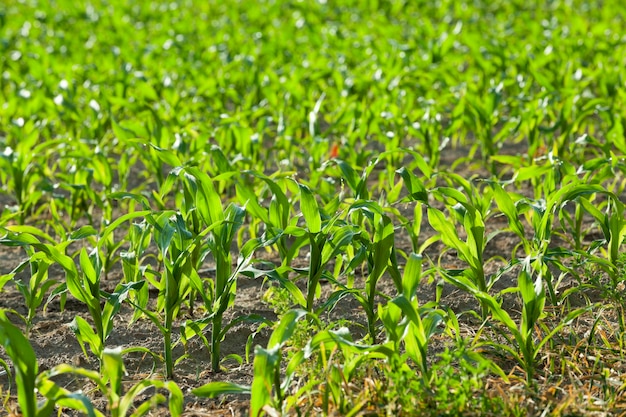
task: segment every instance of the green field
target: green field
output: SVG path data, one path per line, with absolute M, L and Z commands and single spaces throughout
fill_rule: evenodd
M 218 416 L 227 415 L 458 416 L 626 416 L 626 87 L 626 5 L 622 1 L 384 0 L 137 1 L 3 0 L 0 7 L 0 410 L 12 416 Z

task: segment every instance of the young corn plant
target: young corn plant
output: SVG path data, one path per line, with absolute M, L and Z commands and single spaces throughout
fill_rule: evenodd
M 103 232 L 101 233 L 97 242 L 105 264 L 105 273 L 109 270 L 106 265 L 111 265 L 113 258 L 121 261 L 124 279 L 121 281 L 125 284 L 134 284 L 145 280 L 144 274 L 148 267 L 145 264 L 149 258 L 154 258 L 157 263 L 156 255 L 147 251 L 152 241 L 154 218 L 148 199 L 144 195 L 122 192 L 118 192 L 108 195 L 109 200 L 129 200 L 141 206 L 143 210 L 135 211 L 129 206 L 129 212 L 110 222 Z M 132 321 L 136 320 L 142 315 L 142 311 L 147 308 L 149 300 L 149 285 L 137 285 L 136 289 L 129 294 L 129 299 L 136 306 Z M 129 222 L 127 235 L 117 243 L 113 231 L 119 230 L 123 224 Z M 120 250 L 126 244 L 125 250 Z M 134 221 L 141 218 L 140 222 Z M 115 254 L 120 249 L 119 255 Z
M 248 268 L 244 273 L 251 277 L 265 277 L 276 282 L 285 290 L 292 302 L 301 308 L 309 308 L 317 313 L 333 308 L 342 297 L 350 292 L 353 284 L 350 283 L 352 274 L 361 264 L 365 258 L 365 250 L 359 241 L 360 232 L 358 228 L 333 218 L 326 223 L 320 232 L 318 237 L 311 240 L 310 236 L 305 228 L 290 226 L 286 231 L 285 235 L 296 238 L 296 242 L 290 249 L 302 247 L 307 243 L 317 246 L 314 250 L 319 252 L 310 260 L 308 268 L 293 268 L 284 264 L 278 267 L 270 263 L 265 263 L 269 268 L 262 270 L 254 268 Z M 316 306 L 316 302 L 320 296 L 320 282 L 322 278 L 344 289 L 331 295 L 326 301 Z M 287 276 L 291 273 L 295 273 L 299 276 L 307 278 L 307 285 L 304 291 Z M 343 253 L 355 254 L 353 258 L 346 262 Z M 329 271 L 329 265 L 332 260 L 336 261 L 333 271 Z M 348 275 L 348 285 L 340 282 L 341 278 Z M 325 240 L 322 236 L 326 236 Z
M 555 220 L 559 217 L 559 213 L 568 202 L 577 201 L 584 205 L 586 200 L 584 197 L 589 195 L 606 192 L 603 186 L 596 184 L 586 184 L 576 180 L 572 180 L 556 192 L 549 195 L 546 201 L 534 202 L 522 199 L 516 206 L 518 212 L 525 215 L 533 230 L 533 237 L 525 248 L 527 255 L 532 259 L 534 268 L 541 271 L 547 287 L 549 300 L 553 305 L 557 305 L 559 301 L 550 270 L 548 266 L 551 259 L 556 252 L 557 256 L 559 251 L 550 247 Z
M 248 185 L 237 182 L 237 195 L 253 218 L 261 221 L 264 238 L 277 249 L 281 260 L 281 266 L 277 268 L 272 264 L 266 263 L 268 267 L 265 271 L 249 269 L 248 273 L 258 277 L 263 276 L 277 282 L 287 290 L 297 305 L 303 308 L 312 309 L 319 286 L 319 280 L 321 276 L 333 282 L 341 275 L 349 275 L 360 263 L 355 259 L 344 267 L 342 252 L 354 253 L 351 243 L 356 242 L 359 232 L 353 225 L 340 220 L 340 212 L 327 220 L 322 221 L 319 217 L 328 218 L 324 213 L 335 213 L 337 210 L 333 202 L 329 203 L 334 209 L 328 206 L 320 207 L 308 186 L 289 181 L 279 181 L 255 172 L 249 172 L 249 174 L 264 181 L 267 189 L 271 194 L 271 199 L 267 208 L 261 206 L 262 199 Z M 292 204 L 286 194 L 289 185 L 295 185 L 292 191 L 299 194 L 306 203 L 300 203 L 302 207 L 306 206 L 305 221 L 305 227 L 298 226 L 298 216 L 291 218 Z M 301 269 L 290 267 L 293 261 L 308 243 L 313 256 L 309 256 L 309 268 Z M 293 272 L 307 277 L 307 288 L 305 293 L 289 279 L 288 275 Z M 329 275 L 327 270 L 328 262 L 336 259 L 334 276 Z M 365 252 L 359 249 L 355 258 L 361 259 Z M 321 309 L 332 306 L 332 300 L 328 301 Z M 316 233 L 308 233 L 314 229 Z M 309 222 L 312 228 L 308 228 Z
M 328 265 L 331 260 L 338 260 L 335 270 L 340 270 L 344 263 L 339 259 L 344 250 L 356 239 L 359 233 L 357 228 L 340 220 L 340 213 L 322 221 L 322 212 L 311 189 L 307 185 L 295 183 L 300 193 L 300 206 L 304 220 L 304 227 L 296 225 L 298 217 L 290 219 L 285 229 L 275 228 L 268 234 L 273 237 L 268 242 L 276 242 L 281 256 L 282 264 L 278 269 L 274 266 L 268 270 L 263 271 L 252 268 L 247 272 L 252 276 L 264 276 L 276 281 L 287 290 L 298 305 L 310 312 L 315 311 L 315 301 L 319 298 L 320 288 L 320 281 L 323 277 L 335 283 L 336 278 L 329 274 Z M 310 248 L 308 268 L 291 268 L 290 263 L 306 245 Z M 290 272 L 294 272 L 306 278 L 306 288 L 304 292 L 287 277 Z M 340 274 L 345 274 L 356 267 L 356 263 L 350 263 Z M 326 302 L 320 309 L 328 307 Z
M 338 231 L 345 233 L 345 244 L 350 243 L 354 256 L 340 274 L 341 275 L 354 271 L 366 261 L 367 269 L 364 288 L 354 288 L 341 282 L 335 277 L 329 278 L 339 289 L 333 293 L 322 307 L 333 306 L 341 299 L 346 296 L 352 296 L 359 303 L 366 313 L 368 324 L 368 334 L 372 342 L 376 342 L 377 328 L 376 300 L 379 293 L 376 286 L 385 273 L 389 274 L 397 290 L 401 291 L 402 286 L 394 243 L 394 225 L 378 204 L 372 201 L 360 201 L 352 205 L 348 212 L 360 210 L 364 220 L 363 226 L 359 228 L 344 226 Z M 342 246 L 334 244 L 334 240 L 329 240 L 330 246 L 335 251 Z M 371 227 L 371 231 L 365 230 L 367 226 Z M 335 239 L 341 235 L 337 232 Z M 331 259 L 327 257 L 323 257 L 324 260 Z
M 386 331 L 388 341 L 391 342 L 397 352 L 394 362 L 390 362 L 398 371 L 404 367 L 403 363 L 408 359 L 414 362 L 420 370 L 423 381 L 428 382 L 431 377 L 428 360 L 429 356 L 429 345 L 432 337 L 444 331 L 441 326 L 447 316 L 444 311 L 436 309 L 428 305 L 419 307 L 415 300 L 411 301 L 401 294 L 385 306 L 379 308 L 379 315 Z M 404 349 L 405 353 L 401 353 Z
M 65 253 L 71 241 L 66 241 L 59 244 L 47 243 L 42 243 L 38 237 L 41 233 L 36 236 L 25 231 L 8 233 L 2 240 L 5 244 L 25 247 L 26 251 L 31 254 L 31 262 L 43 262 L 44 267 L 37 265 L 37 275 L 30 280 L 32 285 L 39 284 L 34 290 L 24 288 L 30 302 L 28 311 L 34 311 L 41 303 L 46 292 L 41 290 L 51 286 L 50 281 L 41 281 L 50 266 L 57 263 L 65 272 L 66 280 L 53 291 L 52 297 L 60 295 L 64 298 L 67 290 L 79 301 L 85 304 L 94 323 L 93 327 L 82 317 L 76 316 L 72 324 L 72 328 L 75 332 L 86 356 L 85 344 L 89 345 L 96 357 L 100 358 L 105 346 L 105 342 L 113 328 L 113 318 L 119 311 L 122 303 L 131 291 L 136 291 L 144 285 L 143 281 L 126 284 L 119 284 L 111 294 L 106 294 L 100 290 L 100 279 L 103 269 L 97 247 L 89 253 L 83 247 L 79 254 L 80 272 L 73 259 Z M 30 230 L 22 225 L 15 230 Z
M 61 265 L 66 274 L 66 288 L 79 301 L 85 304 L 93 321 L 93 327 L 80 316 L 76 316 L 71 324 L 71 328 L 76 334 L 83 351 L 87 355 L 85 345 L 88 345 L 97 358 L 101 360 L 106 345 L 106 341 L 113 329 L 113 317 L 120 311 L 121 305 L 131 293 L 139 291 L 145 285 L 145 281 L 137 281 L 125 284 L 121 283 L 116 286 L 113 293 L 108 294 L 101 290 L 101 279 L 105 271 L 101 256 L 101 248 L 97 247 L 89 252 L 83 247 L 79 254 L 80 271 L 76 267 L 74 261 L 69 257 L 59 252 L 50 251 L 50 258 Z M 104 237 L 110 234 L 121 223 L 131 218 L 147 214 L 143 212 L 135 212 L 119 218 L 102 233 Z M 104 238 L 98 243 L 107 242 Z
M 452 277 L 459 274 L 463 275 L 475 290 L 488 294 L 493 283 L 485 274 L 484 266 L 485 260 L 483 255 L 487 240 L 485 233 L 485 226 L 482 213 L 461 193 L 452 189 L 439 189 L 438 192 L 457 201 L 458 204 L 450 208 L 451 212 L 455 213 L 460 219 L 466 234 L 465 240 L 460 236 L 454 222 L 448 219 L 442 211 L 434 207 L 428 207 L 427 212 L 429 223 L 438 234 L 446 246 L 456 251 L 460 259 L 466 262 L 469 267 L 458 272 L 445 269 L 441 269 L 445 279 L 451 282 L 457 282 Z M 483 301 L 479 299 L 481 306 L 481 317 L 486 318 L 489 312 L 488 307 Z
M 87 356 L 86 345 L 88 345 L 95 356 L 101 361 L 106 345 L 106 341 L 113 329 L 113 318 L 119 312 L 121 305 L 131 292 L 139 291 L 144 285 L 144 281 L 135 282 L 127 284 L 118 284 L 113 293 L 108 294 L 100 289 L 100 278 L 103 268 L 95 249 L 90 255 L 83 247 L 79 255 L 81 268 L 80 273 L 71 267 L 66 269 L 66 279 L 67 287 L 72 295 L 78 300 L 85 303 L 94 322 L 93 326 L 80 316 L 76 316 L 70 326 L 76 335 L 85 356 Z
M 243 223 L 245 212 L 243 208 L 233 204 L 223 207 L 220 197 L 208 175 L 194 167 L 184 167 L 177 171 L 177 175 L 184 173 L 186 182 L 184 211 L 187 216 L 187 222 L 182 213 L 166 211 L 151 221 L 154 232 L 154 238 L 165 266 L 163 272 L 149 271 L 148 278 L 159 291 L 157 310 L 163 312 L 163 319 L 155 312 L 145 312 L 163 333 L 166 368 L 166 374 L 171 377 L 173 370 L 172 345 L 172 327 L 181 307 L 191 293 L 200 295 L 206 312 L 205 316 L 196 320 L 189 320 L 183 325 L 182 338 L 183 344 L 192 336 L 198 336 L 206 343 L 211 355 L 211 369 L 215 372 L 220 371 L 220 345 L 227 331 L 236 321 L 225 326 L 223 322 L 224 313 L 234 304 L 238 274 L 244 272 L 251 262 L 255 250 L 264 244 L 264 240 L 260 238 L 250 240 L 241 248 L 237 265 L 233 270 L 231 247 Z M 207 256 L 215 263 L 215 277 L 206 279 L 200 277 L 198 270 Z M 210 326 L 210 342 L 206 341 L 203 330 Z
M 123 274 L 124 276 L 123 283 L 130 284 L 144 281 L 143 274 L 147 267 L 144 264 L 146 257 L 150 256 L 146 252 L 151 241 L 151 226 L 145 220 L 140 223 L 134 223 L 130 225 L 126 239 L 128 246 L 127 250 L 121 251 L 119 256 L 121 260 Z M 147 309 L 149 300 L 149 285 L 144 285 L 129 294 L 129 299 L 140 308 L 135 308 L 132 320 L 133 322 L 140 318 L 143 310 Z
M 423 256 L 413 253 L 408 259 L 402 279 L 400 295 L 394 298 L 384 307 L 379 307 L 379 315 L 383 320 L 389 340 L 393 341 L 395 348 L 398 349 L 401 340 L 404 344 L 406 354 L 419 368 L 425 381 L 430 381 L 430 372 L 428 362 L 428 346 L 432 336 L 443 331 L 439 324 L 444 324 L 447 315 L 444 311 L 434 308 L 432 303 L 420 307 L 417 295 L 417 289 L 423 276 L 422 264 Z
M 294 367 L 288 367 L 285 377 L 281 380 L 281 365 L 283 358 L 283 349 L 293 334 L 300 319 L 308 316 L 311 320 L 320 324 L 317 316 L 301 309 L 296 309 L 285 313 L 271 335 L 266 348 L 256 346 L 253 368 L 254 375 L 251 387 L 251 399 L 250 416 L 260 416 L 271 404 L 273 409 L 280 413 L 284 411 L 285 400 L 292 380 L 295 375 Z
M 180 207 L 180 213 L 185 223 L 186 230 L 188 231 L 190 240 L 196 238 L 207 225 L 203 223 L 196 206 L 196 201 L 197 179 L 186 170 L 185 167 L 175 167 L 169 174 L 159 190 L 159 194 L 160 200 L 164 202 L 175 187 L 182 187 L 182 193 L 178 192 L 174 194 L 176 207 Z M 189 262 L 193 270 L 200 269 L 208 251 L 205 245 L 195 244 L 189 255 Z M 193 317 L 195 300 L 198 294 L 192 287 L 189 293 L 189 312 Z
M 21 332 L 8 318 L 4 310 L 0 310 L 0 344 L 5 350 L 13 365 L 19 406 L 24 417 L 46 417 L 52 415 L 55 407 L 65 407 L 80 411 L 91 417 L 99 414 L 93 408 L 88 398 L 80 392 L 71 393 L 48 380 L 39 373 L 37 359 L 34 351 L 28 340 Z M 40 402 L 37 396 L 37 391 L 46 398 Z
M 262 239 L 253 239 L 241 248 L 238 265 L 233 271 L 231 247 L 243 222 L 246 210 L 234 204 L 230 204 L 224 209 L 219 195 L 216 191 L 210 178 L 206 174 L 195 168 L 189 168 L 189 172 L 196 180 L 195 200 L 200 218 L 207 227 L 198 237 L 202 239 L 205 234 L 207 239 L 202 242 L 215 263 L 215 279 L 201 282 L 197 274 L 192 274 L 192 287 L 201 294 L 209 316 L 211 331 L 211 367 L 214 372 L 219 372 L 220 356 L 220 346 L 228 327 L 223 324 L 224 313 L 234 304 L 236 293 L 236 284 L 239 273 L 249 265 L 255 250 L 263 244 Z
M 178 315 L 182 304 L 188 295 L 190 287 L 190 282 L 189 278 L 192 267 L 189 262 L 190 252 L 194 245 L 192 241 L 190 232 L 188 231 L 180 214 L 172 211 L 165 211 L 149 217 L 152 228 L 154 240 L 157 246 L 160 259 L 163 263 L 161 272 L 146 268 L 145 277 L 159 292 L 155 311 L 150 311 L 135 304 L 157 327 L 163 336 L 165 371 L 166 378 L 171 379 L 174 374 L 174 365 L 172 335 L 174 328 L 174 322 Z
M 569 311 L 565 317 L 559 320 L 558 324 L 551 329 L 543 322 L 547 315 L 545 308 L 546 295 L 545 288 L 545 280 L 541 273 L 533 264 L 531 258 L 527 257 L 521 263 L 521 269 L 518 275 L 518 285 L 516 289 L 520 295 L 523 306 L 519 324 L 517 324 L 496 298 L 487 293 L 477 290 L 467 278 L 462 276 L 452 277 L 458 287 L 470 292 L 488 307 L 493 319 L 505 327 L 499 331 L 507 340 L 510 344 L 504 344 L 491 341 L 485 342 L 486 344 L 496 346 L 512 355 L 526 373 L 526 380 L 529 385 L 533 385 L 538 362 L 537 357 L 545 345 L 550 342 L 563 328 L 569 325 L 579 316 L 592 310 L 593 306 L 588 306 Z
M 390 218 L 384 214 L 374 213 L 372 218 L 373 232 L 371 244 L 368 249 L 367 261 L 368 269 L 368 273 L 365 284 L 365 298 L 359 301 L 366 311 L 368 319 L 368 330 L 371 341 L 375 342 L 377 337 L 376 330 L 376 305 L 377 285 L 385 272 L 389 272 L 397 289 L 400 290 L 402 286 L 401 280 L 397 268 L 394 241 L 394 228 Z
M 211 398 L 223 394 L 251 394 L 250 416 L 260 417 L 267 409 L 277 410 L 283 410 L 283 403 L 295 371 L 288 369 L 285 378 L 281 382 L 281 364 L 283 357 L 283 348 L 288 342 L 295 330 L 298 322 L 301 318 L 310 315 L 312 320 L 318 320 L 317 316 L 311 315 L 302 309 L 291 310 L 284 314 L 271 335 L 266 349 L 259 346 L 255 348 L 254 371 L 252 386 L 247 386 L 225 382 L 212 382 L 197 388 L 192 391 L 194 395 Z
M 195 247 L 198 239 L 205 235 L 193 239 L 180 213 L 170 210 L 160 211 L 144 210 L 130 213 L 119 218 L 108 227 L 107 233 L 125 221 L 140 217 L 145 217 L 145 221 L 151 227 L 143 229 L 134 236 L 138 239 L 130 245 L 143 253 L 150 239 L 146 231 L 150 232 L 159 252 L 159 259 L 163 264 L 163 268 L 156 270 L 141 266 L 134 253 L 132 257 L 126 255 L 127 260 L 125 269 L 130 275 L 131 282 L 125 284 L 124 288 L 132 289 L 134 296 L 129 300 L 136 310 L 134 317 L 136 319 L 143 313 L 151 320 L 163 335 L 165 372 L 167 379 L 172 378 L 174 365 L 172 335 L 175 320 L 185 299 L 189 296 L 190 286 L 189 277 L 193 268 L 190 262 L 190 253 Z M 150 311 L 147 306 L 147 294 L 140 289 L 148 282 L 159 291 L 155 311 Z M 111 197 L 118 198 L 129 198 L 138 202 L 145 208 L 149 207 L 145 197 L 129 193 L 116 193 Z M 141 279 L 138 274 L 142 275 Z
M 28 314 L 24 319 L 28 335 L 32 322 L 47 293 L 58 281 L 49 277 L 48 271 L 51 265 L 55 263 L 53 256 L 57 254 L 61 255 L 69 243 L 55 245 L 54 240 L 51 236 L 31 226 L 9 226 L 3 230 L 4 234 L 0 240 L 0 245 L 22 247 L 25 251 L 28 257 L 8 274 L 3 276 L 4 280 L 12 279 L 17 287 L 24 297 Z M 29 264 L 31 275 L 26 282 L 16 277 Z M 58 284 L 52 294 L 64 293 L 64 284 Z
M 32 251 L 27 260 L 23 262 L 7 275 L 3 276 L 3 281 L 12 280 L 24 298 L 25 304 L 28 312 L 24 320 L 26 324 L 26 335 L 28 336 L 32 327 L 34 318 L 36 317 L 37 311 L 43 302 L 46 295 L 51 288 L 58 284 L 58 281 L 50 278 L 48 273 L 49 267 L 53 264 L 43 253 Z M 21 279 L 15 277 L 18 273 L 24 269 L 28 265 L 30 268 L 30 277 L 25 282 Z M 27 247 L 27 252 L 30 252 Z
M 287 197 L 284 185 L 285 181 L 277 178 L 272 178 L 260 173 L 246 170 L 245 174 L 257 179 L 261 180 L 265 183 L 265 187 L 253 187 L 246 181 L 238 181 L 236 184 L 236 191 L 239 202 L 246 210 L 250 215 L 252 221 L 259 221 L 267 238 L 272 239 L 276 239 L 275 246 L 284 265 L 290 265 L 292 256 L 294 251 L 289 250 L 289 241 L 288 237 L 284 232 L 291 223 L 291 217 L 292 205 Z M 266 208 L 261 204 L 265 198 L 266 193 L 271 195 L 269 203 Z M 260 193 L 256 190 L 260 188 Z
M 19 224 L 23 225 L 29 215 L 35 213 L 37 205 L 43 194 L 41 183 L 47 178 L 43 171 L 45 166 L 44 162 L 48 154 L 54 151 L 57 146 L 64 144 L 62 139 L 44 141 L 40 143 L 38 131 L 34 123 L 30 122 L 25 127 L 24 131 L 20 133 L 20 138 L 15 140 L 14 147 L 6 146 L 0 154 L 0 165 L 8 177 L 2 182 L 9 189 L 5 190 L 15 199 L 16 209 L 19 214 L 17 219 Z
M 306 228 L 306 235 L 308 238 L 310 246 L 310 260 L 307 279 L 306 310 L 312 313 L 315 296 L 319 291 L 319 282 L 324 270 L 322 254 L 328 235 L 322 232 L 322 221 L 318 205 L 314 195 L 309 188 L 305 185 L 300 184 L 300 201 L 302 213 L 305 220 Z
M 69 374 L 86 378 L 93 382 L 107 400 L 107 415 L 113 417 L 142 416 L 148 414 L 155 405 L 168 401 L 164 395 L 158 392 L 151 395 L 148 399 L 138 402 L 138 397 L 143 396 L 145 391 L 149 389 L 165 390 L 169 391 L 168 407 L 170 415 L 176 417 L 181 415 L 183 411 L 184 398 L 181 390 L 175 382 L 156 379 L 145 379 L 133 385 L 125 393 L 123 385 L 125 372 L 123 361 L 123 352 L 121 348 L 105 348 L 102 354 L 102 366 L 100 372 L 79 368 L 64 364 L 58 365 L 51 369 L 42 373 L 39 378 L 40 391 L 44 396 L 54 393 L 55 389 L 51 382 L 52 378 L 64 374 Z M 102 412 L 91 410 L 89 416 L 105 416 Z
M 221 363 L 220 346 L 227 333 L 233 326 L 242 321 L 264 322 L 269 323 L 265 318 L 257 315 L 241 316 L 225 324 L 223 320 L 224 313 L 235 303 L 236 290 L 236 281 L 239 275 L 255 277 L 254 269 L 251 265 L 255 251 L 266 244 L 262 238 L 257 238 L 249 241 L 241 248 L 235 267 L 230 270 L 220 294 L 216 286 L 216 282 L 211 279 L 202 279 L 195 270 L 190 272 L 191 287 L 196 289 L 197 293 L 201 296 L 206 313 L 204 317 L 199 319 L 185 321 L 182 331 L 183 344 L 190 338 L 196 336 L 200 337 L 210 352 L 213 372 L 219 372 Z M 206 338 L 203 332 L 206 327 L 210 327 L 211 333 L 210 343 Z M 231 214 L 228 208 L 225 213 L 227 221 Z M 243 213 L 242 209 L 238 208 L 239 214 Z M 231 232 L 236 233 L 236 228 Z

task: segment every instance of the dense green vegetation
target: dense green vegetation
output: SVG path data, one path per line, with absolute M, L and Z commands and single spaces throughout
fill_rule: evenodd
M 192 398 L 249 393 L 250 415 L 310 414 L 371 415 L 563 415 L 626 411 L 626 338 L 624 173 L 626 169 L 626 7 L 619 0 L 487 1 L 348 1 L 35 1 L 24 0 L 0 4 L 0 248 L 21 247 L 24 261 L 0 277 L 0 290 L 23 293 L 26 315 L 8 307 L 0 309 L 1 363 L 13 384 L 3 387 L 6 407 L 27 417 L 52 415 L 56 406 L 93 415 L 142 415 L 167 398 L 165 414 L 180 415 Z M 98 358 L 98 370 L 65 363 L 40 372 L 28 337 L 34 321 L 48 303 L 69 299 L 82 303 L 85 313 L 70 324 L 86 357 Z M 237 361 L 254 363 L 249 386 L 231 382 L 219 347 L 237 322 L 252 322 L 272 335 Z M 211 356 L 206 367 L 222 378 L 184 394 L 174 379 L 180 359 L 171 348 L 199 338 Z M 132 308 L 130 323 L 149 322 L 163 337 L 162 350 L 138 346 L 123 351 L 106 343 L 123 306 Z M 279 318 L 254 315 L 231 318 L 239 279 L 264 281 L 265 301 Z M 155 376 L 124 386 L 124 356 L 141 351 L 159 362 Z M 100 411 L 87 393 L 69 391 L 55 382 L 59 374 L 72 374 L 90 379 L 109 405 Z M 333 313 L 347 299 L 359 306 L 354 320 L 340 320 Z M 104 291 L 100 282 L 110 275 L 121 277 L 112 292 Z M 446 298 L 452 287 L 465 302 L 463 308 Z M 139 404 L 134 399 L 151 386 L 155 397 Z M 433 297 L 420 299 L 421 288 L 432 288 Z

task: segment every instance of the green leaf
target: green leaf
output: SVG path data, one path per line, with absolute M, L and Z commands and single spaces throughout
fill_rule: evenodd
M 284 314 L 275 330 L 272 333 L 268 342 L 268 349 L 271 350 L 279 349 L 292 335 L 296 327 L 297 321 L 308 314 L 307 311 L 299 309 L 293 309 Z
M 208 383 L 192 390 L 193 394 L 199 397 L 203 397 L 212 398 L 216 397 L 220 395 L 233 394 L 251 394 L 251 387 L 230 382 L 222 381 Z
M 416 296 L 416 292 L 422 277 L 422 268 L 423 256 L 415 253 L 411 253 L 407 262 L 403 276 L 402 281 L 403 295 L 410 300 Z
M 354 238 L 356 233 L 352 227 L 346 226 L 335 228 L 333 231 L 332 239 L 324 246 L 322 253 L 322 258 L 321 262 L 323 266 L 332 259 L 344 252 L 345 248 Z
M 178 385 L 173 381 L 165 381 L 153 379 L 148 379 L 140 382 L 132 386 L 120 400 L 119 412 L 120 416 L 124 416 L 137 400 L 140 395 L 149 388 L 153 388 L 157 390 L 165 390 L 169 391 L 169 402 L 168 407 L 170 416 L 175 417 L 181 416 L 183 412 L 184 402 L 184 396 Z M 162 395 L 157 393 L 136 407 L 136 411 L 130 417 L 134 417 L 145 414 L 151 408 L 154 401 L 161 402 L 164 398 Z M 140 411 L 145 409 L 145 413 Z
M 109 398 L 112 403 L 110 407 L 114 407 L 119 404 L 119 400 L 122 395 L 122 387 L 123 377 L 125 372 L 121 353 L 122 351 L 121 347 L 115 348 L 107 348 L 103 349 L 101 370 L 104 380 L 108 381 L 110 389 L 109 390 Z M 125 410 L 119 410 L 122 411 L 124 416 Z
M 306 223 L 306 225 L 310 233 L 316 234 L 321 231 L 321 219 L 318 205 L 315 197 L 308 186 L 302 184 L 298 184 L 300 189 L 300 207 Z
M 243 204 L 246 210 L 254 217 L 260 219 L 263 223 L 267 224 L 271 224 L 269 217 L 268 210 L 264 208 L 260 205 L 258 201 L 259 199 L 252 189 L 253 188 L 240 184 L 242 183 L 236 183 L 236 189 L 237 195 L 239 202 Z
M 70 329 L 74 332 L 86 357 L 89 357 L 85 348 L 85 344 L 89 345 L 92 352 L 99 358 L 100 358 L 104 350 L 104 346 L 103 342 L 88 322 L 80 316 L 75 316 L 71 323 L 69 325 Z
M 18 402 L 24 417 L 38 417 L 35 384 L 38 371 L 37 359 L 34 350 L 26 338 L 17 327 L 12 324 L 7 317 L 4 310 L 0 310 L 0 345 L 2 345 L 13 363 L 18 395 Z
M 93 407 L 93 405 L 87 396 L 80 392 L 71 392 L 59 386 L 49 379 L 38 377 L 37 389 L 40 394 L 47 398 L 43 405 L 38 411 L 38 415 L 42 417 L 47 417 L 51 415 L 55 407 L 63 407 L 79 411 L 90 417 L 103 417 L 104 415 Z
M 126 142 L 130 142 L 130 140 L 137 137 L 137 134 L 130 129 L 122 126 L 118 123 L 114 117 L 110 117 L 111 125 L 113 131 L 115 135 L 122 143 Z
M 272 387 L 274 384 L 274 378 L 275 368 L 279 360 L 278 355 L 280 354 L 278 351 L 265 349 L 256 345 L 253 367 L 253 379 L 251 389 L 250 417 L 260 417 L 263 407 L 270 403 Z
M 491 184 L 494 194 L 494 199 L 500 210 L 506 217 L 512 231 L 518 235 L 521 239 L 525 239 L 524 227 L 519 219 L 517 210 L 513 201 L 507 192 L 502 187 L 500 184 L 495 182 Z
M 113 318 L 119 311 L 123 302 L 128 296 L 131 291 L 139 291 L 147 282 L 142 280 L 138 281 L 118 284 L 113 293 L 107 296 L 105 305 L 102 311 L 103 329 L 103 334 L 106 339 L 113 327 Z
M 423 202 L 428 204 L 428 193 L 426 189 L 421 180 L 410 171 L 403 167 L 396 171 L 402 178 L 411 198 L 411 199 Z
M 72 240 L 80 240 L 88 237 L 97 235 L 97 231 L 94 227 L 89 225 L 86 225 L 81 227 L 77 230 L 73 232 L 68 236 Z
M 176 230 L 171 221 L 169 213 L 162 213 L 157 220 L 155 234 L 155 241 L 159 250 L 162 254 L 166 254 L 169 249 Z
M 372 285 L 376 285 L 376 283 L 388 267 L 394 244 L 394 227 L 389 217 L 385 215 L 375 215 L 374 220 L 374 234 L 370 256 L 372 268 L 367 280 Z
M 183 165 L 183 164 L 176 154 L 172 151 L 167 149 L 162 148 L 150 142 L 140 139 L 132 139 L 131 142 L 136 142 L 139 144 L 144 145 L 146 144 L 156 151 L 156 154 L 159 159 L 160 160 L 165 163 L 172 167 L 178 167 Z
M 528 268 L 529 266 L 527 262 L 520 272 L 518 279 L 518 284 L 523 302 L 521 333 L 526 337 L 531 337 L 531 334 L 537 321 L 542 315 L 545 303 L 545 292 L 542 279 L 539 274 L 534 283 Z
M 459 239 L 454 223 L 445 217 L 441 211 L 432 207 L 428 207 L 427 212 L 429 223 L 441 236 L 442 241 L 445 245 L 458 251 L 460 256 L 462 256 L 465 261 L 469 261 L 471 258 L 470 252 L 467 244 Z
M 352 166 L 345 162 L 346 161 L 338 160 L 336 162 L 340 169 L 342 173 L 342 178 L 345 179 L 352 192 L 356 194 L 358 186 L 358 177 L 355 171 Z
M 210 177 L 205 173 L 195 167 L 187 167 L 186 170 L 196 179 L 198 186 L 195 198 L 195 204 L 203 219 L 206 225 L 211 225 L 218 222 L 223 221 L 225 216 L 220 195 L 217 192 Z
M 89 285 L 84 288 L 90 291 L 89 293 L 92 298 L 99 298 L 99 293 L 94 294 L 92 288 L 99 283 L 99 271 L 96 270 L 92 261 L 92 257 L 88 255 L 86 249 L 82 248 L 79 256 L 80 260 L 80 264 L 82 272 L 87 281 Z M 89 304 L 91 300 L 80 300 Z M 99 292 L 99 288 L 95 291 Z

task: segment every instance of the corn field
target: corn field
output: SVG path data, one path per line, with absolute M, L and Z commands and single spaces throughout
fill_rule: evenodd
M 284 0 L 236 1 L 6 0 L 0 8 L 0 414 L 25 417 L 86 416 L 514 416 L 626 415 L 626 176 L 626 6 L 616 0 L 489 1 L 477 0 Z

